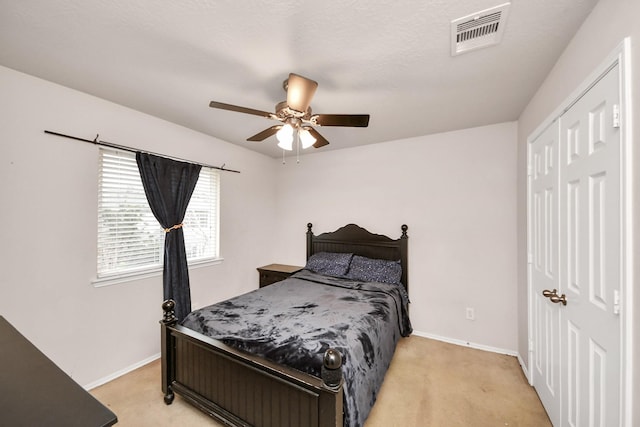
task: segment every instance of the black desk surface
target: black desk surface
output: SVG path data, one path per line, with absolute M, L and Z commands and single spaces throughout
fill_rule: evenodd
M 38 426 L 55 426 L 76 427 L 111 426 L 117 422 L 117 416 L 92 396 L 60 369 L 0 315 L 0 425 L 33 427 Z

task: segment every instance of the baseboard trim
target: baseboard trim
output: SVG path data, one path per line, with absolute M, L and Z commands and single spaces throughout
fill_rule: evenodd
M 480 344 L 467 341 L 450 338 L 428 333 L 413 330 L 413 334 L 418 336 L 448 343 L 472 348 L 486 351 L 518 357 L 519 361 L 522 367 L 521 359 L 517 351 L 504 349 Z
M 520 354 L 518 352 L 517 357 L 518 361 L 525 376 L 529 385 L 533 386 L 532 379 L 530 376 L 529 372 Z
M 125 368 L 114 373 L 104 377 L 98 380 L 83 386 L 87 391 L 107 383 L 119 377 L 129 373 L 160 358 L 162 354 L 158 353 L 143 360 L 133 364 Z

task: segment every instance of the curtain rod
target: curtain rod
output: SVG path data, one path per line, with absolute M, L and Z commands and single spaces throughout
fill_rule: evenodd
M 225 168 L 225 163 L 221 166 L 215 166 L 207 164 L 164 155 L 144 150 L 137 150 L 133 148 L 112 143 L 106 141 L 98 140 L 100 134 L 97 134 L 95 139 L 93 140 L 86 139 L 64 134 L 47 130 L 44 130 L 44 133 L 76 140 L 117 149 L 134 153 L 138 151 L 143 151 L 149 154 L 160 156 L 179 161 L 187 162 L 222 171 L 229 172 L 240 173 L 240 171 Z

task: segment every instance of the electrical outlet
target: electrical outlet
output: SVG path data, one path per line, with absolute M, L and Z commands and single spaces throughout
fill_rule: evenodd
M 475 313 L 474 308 L 468 307 L 466 309 L 466 319 L 469 320 L 475 320 Z

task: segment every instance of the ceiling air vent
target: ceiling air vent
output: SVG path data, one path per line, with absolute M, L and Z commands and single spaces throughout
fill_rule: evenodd
M 477 49 L 486 47 L 500 43 L 504 30 L 510 4 L 508 2 L 498 6 L 465 16 L 451 21 L 451 29 L 452 39 L 451 54 L 454 56 Z

